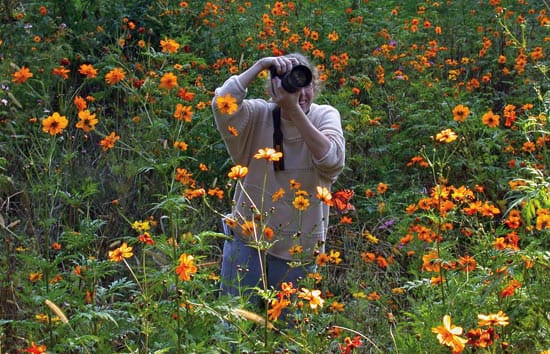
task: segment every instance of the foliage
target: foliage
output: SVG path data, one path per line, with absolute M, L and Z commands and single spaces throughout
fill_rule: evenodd
M 368 1 L 328 2 L 316 1 L 135 1 L 117 2 L 101 1 L 3 1 L 0 8 L 0 228 L 4 247 L 0 248 L 0 352 L 150 352 L 283 352 L 287 349 L 305 353 L 396 352 L 542 352 L 550 350 L 548 288 L 550 210 L 548 158 L 550 98 L 548 70 L 548 3 L 509 0 L 425 2 Z M 307 53 L 318 66 L 324 86 L 316 101 L 334 105 L 340 111 L 347 142 L 347 167 L 334 188 L 354 190 L 353 208 L 345 213 L 334 210 L 325 254 L 317 255 L 318 271 L 284 294 L 284 289 L 253 289 L 266 299 L 267 308 L 250 307 L 247 296 L 231 298 L 218 296 L 222 235 L 220 217 L 230 206 L 233 180 L 227 176 L 232 166 L 214 124 L 210 107 L 213 90 L 232 74 L 240 73 L 260 57 L 296 51 Z M 286 300 L 284 316 L 273 316 L 276 300 Z M 264 95 L 263 85 L 256 81 L 248 96 Z

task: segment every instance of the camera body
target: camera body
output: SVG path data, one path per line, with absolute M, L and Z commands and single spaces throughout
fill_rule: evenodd
M 285 73 L 281 75 L 277 74 L 276 70 L 273 66 L 270 68 L 271 78 L 280 77 L 282 86 L 287 92 L 292 93 L 296 92 L 302 88 L 307 86 L 311 83 L 312 79 L 312 72 L 307 66 L 303 65 L 295 65 L 290 71 Z

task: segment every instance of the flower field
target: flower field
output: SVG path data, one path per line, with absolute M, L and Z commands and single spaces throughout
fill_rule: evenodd
M 547 0 L 301 1 L 251 1 L 229 0 L 195 1 L 5 1 L 0 6 L 0 353 L 550 353 L 550 131 L 548 125 L 550 110 L 550 4 Z M 298 181 L 290 180 L 288 189 L 298 216 L 314 203 L 331 204 L 331 223 L 324 252 L 313 254 L 317 268 L 298 284 L 284 283 L 281 289 L 255 288 L 252 293 L 264 299 L 265 307 L 251 306 L 248 296 L 220 296 L 220 263 L 224 239 L 220 218 L 231 209 L 233 189 L 249 171 L 247 166 L 232 165 L 212 116 L 214 89 L 261 58 L 293 52 L 304 53 L 318 66 L 323 88 L 315 101 L 332 105 L 340 111 L 346 140 L 346 168 L 330 192 L 319 188 L 316 196 L 302 192 Z M 262 253 L 274 230 L 236 221 L 232 226 L 253 231 L 251 241 Z M 232 96 L 216 100 L 214 108 L 230 113 L 236 108 Z M 248 97 L 267 97 L 260 79 L 249 88 Z M 268 166 L 276 159 L 267 147 L 254 155 Z M 291 248 L 298 264 L 306 258 L 299 246 Z

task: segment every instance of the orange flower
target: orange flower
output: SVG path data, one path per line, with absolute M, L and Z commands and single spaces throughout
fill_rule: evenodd
M 325 253 L 320 253 L 316 258 L 316 264 L 322 267 L 323 266 L 325 266 L 330 260 L 329 256 Z
M 61 116 L 58 112 L 54 112 L 51 116 L 49 116 L 42 121 L 42 128 L 43 132 L 47 132 L 51 135 L 55 135 L 59 134 L 66 128 L 68 124 L 68 120 L 65 116 Z
M 268 226 L 265 226 L 264 229 L 264 235 L 267 240 L 272 240 L 274 236 L 274 230 Z
M 270 307 L 268 310 L 268 319 L 272 321 L 276 321 L 281 315 L 282 311 L 290 305 L 290 301 L 286 299 L 272 299 L 270 303 Z
M 42 279 L 43 275 L 41 272 L 37 272 L 35 273 L 30 273 L 29 276 L 29 281 L 31 282 L 35 282 Z
M 23 350 L 23 352 L 35 354 L 46 353 L 47 347 L 44 345 L 36 345 L 34 341 L 32 343 L 31 341 L 31 346 Z
M 231 115 L 238 111 L 238 107 L 237 100 L 230 94 L 225 94 L 227 95 L 223 96 L 216 97 L 216 105 L 218 109 L 222 114 L 227 115 Z
M 237 136 L 239 135 L 238 131 L 235 127 L 231 126 L 228 126 L 228 131 L 232 134 L 230 135 Z
M 193 113 L 192 108 L 191 106 L 185 106 L 179 103 L 177 104 L 176 105 L 176 109 L 173 115 L 174 118 L 179 121 L 183 120 L 187 122 L 191 122 L 192 120 Z
M 178 168 L 177 167 L 176 172 L 174 179 L 178 181 L 184 185 L 194 186 L 196 181 L 192 178 L 193 174 L 186 169 L 184 168 Z
M 97 70 L 90 64 L 81 64 L 79 68 L 79 73 L 87 77 L 88 78 L 95 78 L 97 75 Z
M 451 318 L 448 314 L 443 317 L 443 326 L 440 326 L 432 328 L 432 332 L 437 334 L 437 338 L 441 344 L 451 347 L 455 353 L 459 353 L 463 351 L 468 340 L 460 336 L 463 332 L 463 328 L 451 324 Z
M 520 288 L 522 285 L 520 282 L 514 279 L 512 279 L 505 288 L 501 291 L 500 296 L 504 298 L 505 297 L 511 296 L 514 295 L 516 289 Z
M 255 226 L 253 222 L 251 221 L 245 221 L 241 226 L 241 231 L 243 235 L 248 236 L 255 236 L 256 232 L 255 231 Z
M 110 85 L 114 85 L 120 82 L 125 79 L 126 75 L 125 71 L 123 69 L 119 68 L 115 68 L 105 75 L 105 79 L 106 83 Z
M 230 172 L 228 173 L 228 177 L 232 179 L 238 179 L 243 178 L 247 175 L 248 171 L 248 167 L 243 166 L 239 165 L 237 165 L 232 167 Z
M 87 103 L 85 99 L 80 96 L 76 96 L 73 101 L 79 112 L 85 110 L 87 107 Z
M 55 75 L 59 76 L 64 79 L 68 79 L 68 73 L 71 71 L 63 66 L 59 66 L 61 67 L 53 68 L 52 70 L 52 74 Z
M 285 190 L 281 187 L 280 189 L 272 194 L 272 198 L 271 196 L 273 202 L 276 202 L 284 196 L 285 192 Z
M 380 194 L 384 194 L 388 189 L 388 185 L 382 182 L 380 182 L 377 187 L 377 192 Z
M 470 114 L 470 109 L 466 106 L 459 104 L 452 111 L 454 120 L 460 122 L 464 122 Z
M 332 302 L 329 308 L 330 311 L 333 312 L 343 312 L 344 310 L 344 304 L 341 303 L 337 301 L 333 301 L 335 302 Z
M 190 102 L 194 99 L 195 95 L 195 93 L 191 92 L 184 88 L 180 88 L 178 91 L 177 96 L 183 100 L 186 101 Z
M 112 251 L 108 252 L 109 257 L 111 262 L 120 262 L 126 258 L 129 258 L 133 256 L 133 247 L 127 245 L 127 243 L 123 243 L 121 246 Z
M 187 281 L 191 280 L 191 275 L 197 272 L 198 268 L 194 265 L 194 258 L 192 255 L 188 255 L 184 253 L 180 256 L 179 260 L 179 264 L 176 269 L 176 273 L 182 281 Z
M 99 142 L 101 147 L 102 145 L 103 151 L 106 151 L 113 148 L 115 144 L 120 138 L 115 132 L 111 132 L 109 136 L 107 136 Z
M 482 123 L 491 128 L 494 128 L 499 126 L 500 122 L 500 116 L 496 114 L 494 114 L 491 110 L 487 112 L 482 116 Z
M 477 264 L 476 264 L 476 259 L 470 256 L 460 256 L 458 262 L 460 266 L 461 264 L 462 269 L 467 272 L 470 272 L 476 269 Z
M 339 37 L 339 34 L 335 31 L 333 31 L 327 35 L 328 39 L 333 42 L 338 41 Z
M 175 40 L 166 38 L 165 39 L 160 41 L 161 48 L 162 48 L 161 52 L 172 54 L 177 52 L 180 46 Z
M 81 129 L 85 132 L 87 132 L 91 131 L 95 129 L 95 126 L 98 122 L 98 120 L 95 113 L 93 114 L 90 113 L 89 110 L 83 110 L 78 113 L 79 121 L 76 125 L 77 128 Z
M 149 233 L 145 232 L 142 234 L 138 235 L 137 239 L 138 239 L 139 242 L 151 245 L 154 245 L 155 241 L 154 241 Z
M 176 75 L 171 72 L 167 72 L 161 77 L 160 81 L 159 88 L 163 89 L 170 90 L 178 86 L 177 77 Z
M 263 149 L 259 149 L 257 153 L 254 156 L 255 159 L 265 159 L 269 161 L 279 161 L 280 159 L 283 155 L 281 152 L 277 152 L 276 150 L 272 148 L 267 147 Z
M 20 84 L 22 84 L 28 80 L 29 78 L 33 77 L 33 74 L 27 67 L 23 66 L 17 71 L 12 74 L 12 82 Z

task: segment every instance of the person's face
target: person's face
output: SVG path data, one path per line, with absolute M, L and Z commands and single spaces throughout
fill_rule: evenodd
M 307 86 L 300 89 L 299 104 L 303 112 L 306 114 L 309 112 L 314 96 L 314 91 L 313 84 L 311 84 Z

